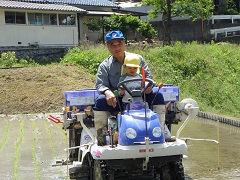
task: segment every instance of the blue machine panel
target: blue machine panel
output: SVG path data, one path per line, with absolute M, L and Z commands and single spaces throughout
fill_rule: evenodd
M 170 101 L 179 101 L 179 87 L 170 85 L 164 85 L 160 90 L 160 91 L 163 95 L 165 102 L 166 103 Z M 156 88 L 155 86 L 154 88 Z
M 118 115 L 118 121 L 119 139 L 118 143 L 121 145 L 131 145 L 138 144 L 145 141 L 146 132 L 148 136 L 150 140 L 151 141 L 157 143 L 163 143 L 165 142 L 164 133 L 162 130 L 162 128 L 157 116 L 157 114 L 153 112 L 149 109 L 146 110 L 146 115 L 147 117 L 145 119 L 145 110 L 132 110 L 126 111 L 125 110 L 124 115 Z M 129 128 L 133 129 L 134 134 L 136 131 L 136 137 L 131 139 L 126 136 L 126 132 Z M 159 137 L 154 137 L 153 134 L 153 130 L 154 128 L 161 129 Z M 146 130 L 146 120 L 147 122 L 147 133 Z
M 98 95 L 97 90 L 95 89 L 80 89 L 82 90 L 68 91 L 64 92 L 65 97 L 65 101 L 66 105 L 67 106 L 71 107 L 74 106 L 81 110 L 82 110 L 87 106 L 93 105 L 95 104 L 95 100 Z

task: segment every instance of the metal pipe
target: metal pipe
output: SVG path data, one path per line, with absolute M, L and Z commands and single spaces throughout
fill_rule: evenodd
M 176 138 L 179 138 L 179 136 L 181 132 L 184 128 L 188 122 L 189 120 L 195 118 L 193 116 L 195 108 L 196 109 L 198 109 L 198 107 L 190 107 L 188 106 L 191 105 L 192 106 L 192 104 L 187 104 L 187 105 L 184 106 L 189 108 L 185 108 L 185 110 L 187 110 L 189 114 L 188 114 L 187 118 L 178 130 L 176 134 Z

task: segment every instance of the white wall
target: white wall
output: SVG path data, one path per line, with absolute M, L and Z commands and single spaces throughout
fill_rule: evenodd
M 37 43 L 41 46 L 54 46 L 58 45 L 59 46 L 66 46 L 78 45 L 78 34 L 77 23 L 76 21 L 76 26 L 48 26 L 42 25 L 38 26 L 34 25 L 27 25 L 9 24 L 5 24 L 5 17 L 4 10 L 0 8 L 0 46 L 28 46 L 30 42 L 31 43 Z M 49 12 L 45 11 L 43 12 L 38 11 L 38 12 L 43 13 L 58 13 L 53 11 Z M 18 10 L 14 10 L 11 9 L 6 11 L 16 11 Z M 35 11 L 28 11 L 31 12 L 37 12 Z M 74 13 L 70 12 L 72 13 L 70 14 L 76 14 Z M 77 14 L 76 17 L 77 19 Z

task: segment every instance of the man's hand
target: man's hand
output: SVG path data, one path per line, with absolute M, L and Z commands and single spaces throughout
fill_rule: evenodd
M 111 90 L 106 90 L 105 92 L 106 100 L 108 105 L 113 107 L 114 109 L 116 107 L 117 103 L 116 98 L 114 94 Z
M 125 93 L 125 90 L 121 85 L 120 87 L 119 90 L 120 88 L 119 92 L 122 97 Z

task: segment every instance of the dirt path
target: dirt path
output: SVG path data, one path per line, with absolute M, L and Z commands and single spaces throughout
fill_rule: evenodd
M 66 146 L 66 140 L 65 131 L 61 129 L 61 124 L 57 125 L 47 120 L 47 116 L 44 116 L 36 121 L 36 116 L 27 116 L 19 118 L 15 116 L 8 117 L 0 117 L 0 124 L 1 128 L 0 133 L 0 177 L 5 180 L 20 179 L 66 179 L 67 173 L 67 166 L 56 167 L 52 167 L 56 160 L 66 159 L 66 152 L 63 150 Z

